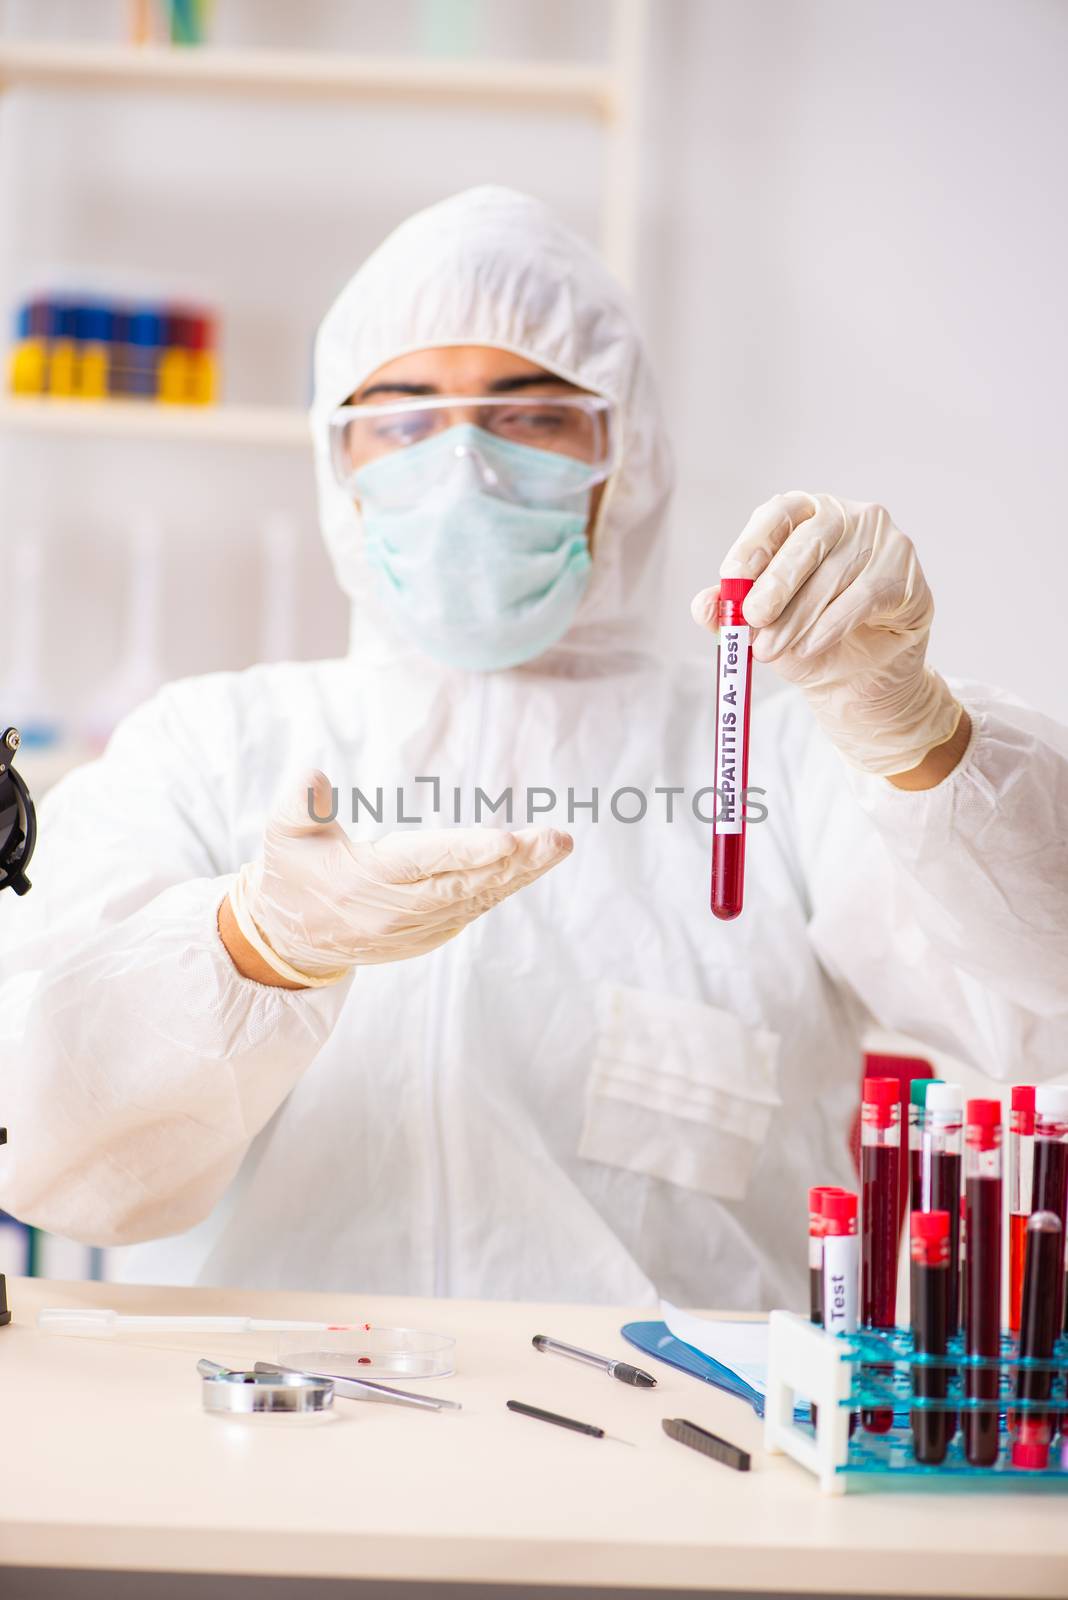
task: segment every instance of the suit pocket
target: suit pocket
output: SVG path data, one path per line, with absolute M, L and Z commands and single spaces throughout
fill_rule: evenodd
M 597 992 L 597 1044 L 587 1087 L 585 1115 L 577 1153 L 583 1158 L 646 1175 L 722 1199 L 742 1200 L 781 1101 L 778 1091 L 778 1034 L 745 1025 L 729 1012 L 652 991 L 602 983 Z

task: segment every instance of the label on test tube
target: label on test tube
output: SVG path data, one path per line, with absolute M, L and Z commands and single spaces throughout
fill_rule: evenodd
M 858 1325 L 859 1241 L 856 1231 L 857 1221 L 857 1196 L 840 1190 L 836 1193 L 826 1192 L 821 1198 L 824 1229 L 822 1270 L 823 1284 L 823 1322 L 827 1331 L 835 1334 L 855 1332 Z
M 719 677 L 717 698 L 716 785 L 716 831 L 720 834 L 741 834 L 743 830 L 744 804 L 743 764 L 744 742 L 744 711 L 748 685 L 750 630 L 746 624 L 723 624 L 719 636 Z

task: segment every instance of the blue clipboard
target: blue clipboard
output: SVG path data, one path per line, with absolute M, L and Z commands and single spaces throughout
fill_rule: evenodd
M 627 1323 L 620 1331 L 628 1342 L 644 1353 L 746 1402 L 762 1419 L 765 1411 L 765 1397 L 735 1371 L 674 1337 L 662 1320 Z M 908 1408 L 894 1404 L 894 1420 L 899 1425 L 907 1425 L 909 1418 Z M 795 1421 L 809 1421 L 811 1413 L 809 1403 L 799 1404 L 795 1408 Z
M 662 1320 L 627 1323 L 621 1330 L 623 1337 L 643 1353 L 703 1381 L 748 1403 L 759 1417 L 764 1416 L 764 1396 L 732 1370 L 674 1337 Z M 808 1417 L 808 1405 L 796 1409 L 798 1420 Z

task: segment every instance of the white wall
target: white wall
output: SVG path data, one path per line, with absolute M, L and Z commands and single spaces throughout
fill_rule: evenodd
M 646 178 L 649 218 L 643 261 L 643 303 L 677 441 L 681 483 L 671 578 L 676 617 L 755 504 L 783 487 L 800 486 L 884 502 L 915 542 L 938 603 L 932 658 L 946 672 L 991 678 L 1068 720 L 1064 610 L 1068 571 L 1065 519 L 1068 210 L 1065 185 L 1068 168 L 1068 4 L 1045 0 L 660 0 L 651 54 Z
M 651 0 L 639 301 L 674 429 L 681 478 L 663 621 L 666 650 L 703 647 L 684 619 L 691 591 L 714 576 L 721 555 L 755 502 L 793 484 L 884 501 L 917 543 L 939 604 L 934 659 L 948 672 L 992 677 L 1066 718 L 1059 607 L 1068 571 L 1062 527 L 1063 379 L 1068 363 L 1064 301 L 1067 5 L 1043 0 Z M 307 397 L 311 338 L 318 313 L 363 254 L 412 208 L 487 178 L 534 189 L 595 236 L 601 146 L 593 127 L 496 114 L 357 107 L 18 92 L 0 104 L 0 299 L 5 305 L 49 276 L 201 295 L 221 305 L 228 397 L 300 405 Z M 295 453 L 19 439 L 0 454 L 3 540 L 48 531 L 52 582 L 45 634 L 54 696 L 75 708 L 117 657 L 126 524 L 147 506 L 168 530 L 168 603 L 161 648 L 167 674 L 244 664 L 258 653 L 259 527 L 271 508 L 288 508 L 302 541 L 296 653 L 312 656 L 344 647 L 345 615 L 318 546 L 308 463 Z M 397 50 L 453 27 L 456 38 L 491 54 L 594 55 L 602 45 L 609 5 L 538 0 L 379 4 L 369 0 L 216 0 L 219 42 Z M 117 0 L 9 0 L 4 27 L 24 34 L 120 34 L 127 8 Z M 999 615 L 1013 582 L 1011 654 Z

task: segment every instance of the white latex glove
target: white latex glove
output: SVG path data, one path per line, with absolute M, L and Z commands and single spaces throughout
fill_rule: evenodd
M 955 731 L 962 709 L 941 677 L 924 664 L 934 603 L 912 545 L 881 506 L 792 491 L 759 506 L 721 564 L 720 577 L 757 579 L 743 605 L 743 617 L 754 628 L 753 655 L 802 688 L 823 730 L 852 766 L 887 777 L 911 770 Z M 718 586 L 701 591 L 691 604 L 695 621 L 714 629 Z
M 488 827 L 401 831 L 364 844 L 350 840 L 337 822 L 319 823 L 309 814 L 308 791 L 314 789 L 314 812 L 322 817 L 330 811 L 330 784 L 321 772 L 305 777 L 266 824 L 262 859 L 243 866 L 229 896 L 240 932 L 274 970 L 292 982 L 319 987 L 342 979 L 352 967 L 403 960 L 426 953 L 455 936 L 468 923 L 538 877 L 571 852 L 571 835 L 545 827 L 508 832 Z

